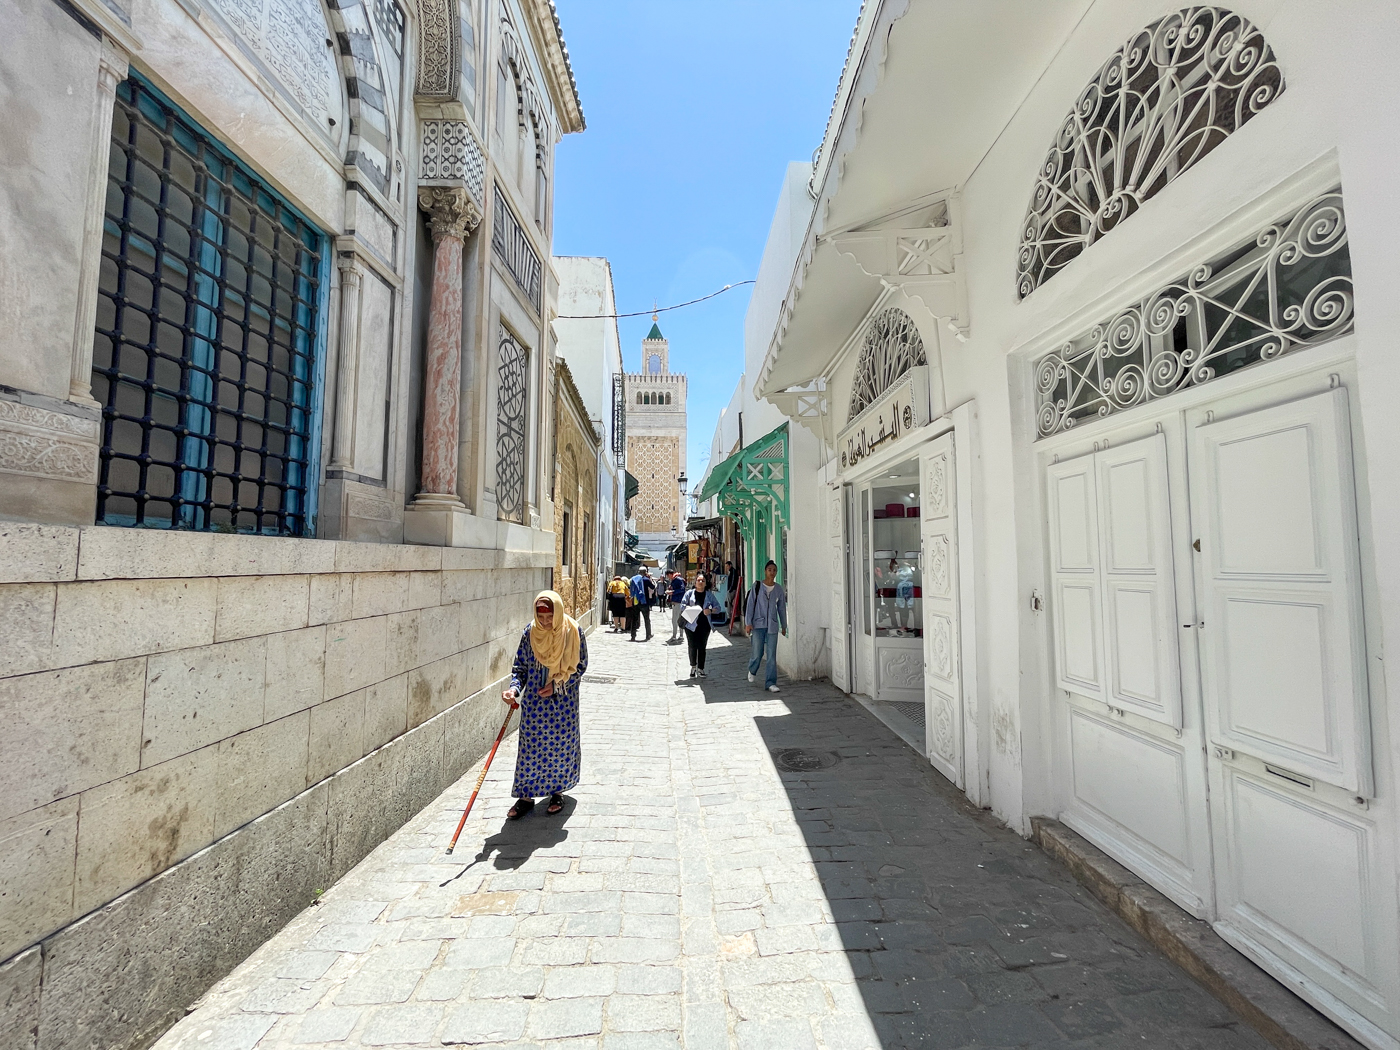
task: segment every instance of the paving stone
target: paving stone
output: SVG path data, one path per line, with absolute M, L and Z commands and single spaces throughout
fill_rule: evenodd
M 430 804 L 260 951 L 256 971 L 218 984 L 155 1050 L 334 1050 L 350 1041 L 410 1050 L 455 1044 L 538 1050 L 806 1050 L 943 1050 L 1003 1046 L 1095 1050 L 1264 1050 L 1263 1041 L 1103 907 L 1047 856 L 966 803 L 919 757 L 861 708 L 824 683 L 788 683 L 777 701 L 744 682 L 744 651 L 719 632 L 711 637 L 710 679 L 690 686 L 675 647 L 635 646 L 597 631 L 589 643 L 595 672 L 618 679 L 582 688 L 584 775 L 563 818 L 505 822 L 516 740 L 504 741 L 454 859 L 441 852 L 476 781 L 476 769 Z M 811 775 L 778 774 L 770 753 L 790 746 L 838 752 L 840 765 Z
M 430 1040 L 442 1019 L 444 1011 L 443 1007 L 433 1004 L 416 1004 L 380 1008 L 371 1012 L 364 1029 L 359 1036 L 361 1044 L 373 1046 L 389 1046 L 423 1044 Z
M 383 971 L 360 972 L 351 977 L 335 996 L 335 1004 L 341 1006 L 366 1005 L 401 1003 L 407 1000 L 423 975 L 423 970 L 381 972 Z
M 347 1039 L 363 1012 L 356 1009 L 330 1008 L 311 1011 L 302 1016 L 296 1030 L 296 1036 L 293 1042 L 300 1044 L 343 1041 Z
M 649 1032 L 680 1031 L 682 998 L 677 994 L 661 995 L 619 995 L 611 995 L 606 1002 L 607 1023 L 610 1030 L 620 1032 Z
M 484 1000 L 457 1006 L 449 1011 L 441 1032 L 442 1045 L 501 1043 L 519 1039 L 523 1033 L 530 1008 L 529 1003 L 501 1000 Z
M 615 967 L 607 965 L 586 965 L 552 968 L 544 979 L 542 995 L 546 999 L 607 996 L 612 994 L 617 984 L 617 972 Z
M 583 1036 L 601 1033 L 604 999 L 596 997 L 550 1000 L 538 1000 L 531 1005 L 528 1027 L 530 1036 L 541 1039 L 556 1039 L 573 1036 Z

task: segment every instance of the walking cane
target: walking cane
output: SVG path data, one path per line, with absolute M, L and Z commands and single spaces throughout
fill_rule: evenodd
M 495 741 L 469 800 L 446 851 L 448 855 L 452 854 L 472 807 L 483 784 L 491 763 L 504 736 L 512 715 L 518 706 L 518 702 L 512 702 L 507 712 L 506 718 Z

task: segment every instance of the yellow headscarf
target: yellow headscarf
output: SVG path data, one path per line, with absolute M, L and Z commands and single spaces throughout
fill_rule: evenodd
M 561 596 L 552 590 L 544 590 L 535 598 L 532 610 L 542 601 L 548 601 L 553 607 L 552 629 L 542 628 L 537 612 L 530 633 L 532 651 L 537 661 L 549 669 L 549 681 L 565 682 L 573 675 L 577 668 L 580 656 L 581 638 L 577 622 L 566 614 Z

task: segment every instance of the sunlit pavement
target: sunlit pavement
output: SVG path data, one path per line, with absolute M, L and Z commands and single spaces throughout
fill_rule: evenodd
M 443 852 L 480 768 L 462 778 L 217 987 L 157 1044 L 162 1050 L 473 1045 L 621 1050 L 743 1048 L 1156 1047 L 1182 1049 L 1265 1047 L 1261 1039 L 1112 915 L 1039 850 L 968 806 L 928 765 L 878 721 L 827 683 L 788 683 L 774 696 L 745 681 L 746 642 L 713 634 L 707 680 L 687 679 L 685 650 L 660 631 L 645 645 L 601 630 L 589 639 L 593 664 L 583 688 L 583 779 L 564 814 L 506 822 L 515 739 L 503 745 L 453 857 Z M 778 764 L 819 768 L 785 773 Z

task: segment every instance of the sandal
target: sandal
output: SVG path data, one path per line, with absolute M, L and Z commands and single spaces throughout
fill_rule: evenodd
M 556 793 L 551 796 L 546 812 L 550 815 L 556 815 L 563 810 L 565 800 L 562 794 Z
M 516 802 L 508 812 L 507 818 L 511 820 L 517 820 L 530 812 L 536 804 L 532 798 L 520 798 Z

